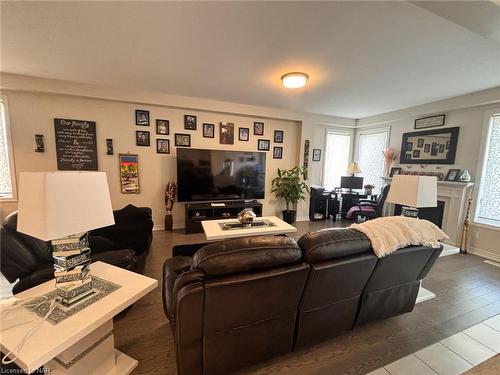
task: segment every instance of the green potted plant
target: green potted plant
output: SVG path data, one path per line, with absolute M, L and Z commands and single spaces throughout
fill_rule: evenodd
M 272 188 L 271 192 L 275 193 L 276 197 L 284 199 L 286 203 L 286 210 L 282 211 L 284 221 L 290 224 L 294 223 L 296 219 L 296 210 L 290 210 L 290 203 L 295 207 L 300 200 L 305 200 L 305 195 L 308 191 L 308 186 L 305 181 L 306 169 L 304 168 L 295 167 L 288 170 L 278 169 L 278 176 L 272 180 Z

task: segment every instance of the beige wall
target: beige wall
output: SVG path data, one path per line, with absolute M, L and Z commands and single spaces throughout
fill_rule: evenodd
M 415 131 L 414 126 L 414 119 L 430 114 L 446 114 L 446 127 L 460 127 L 459 139 L 457 149 L 455 165 L 426 165 L 424 171 L 442 171 L 445 175 L 449 168 L 468 169 L 474 182 L 478 173 L 478 164 L 480 155 L 484 152 L 482 142 L 482 134 L 485 123 L 485 116 L 493 110 L 500 109 L 500 87 L 480 92 L 395 112 L 358 120 L 358 130 L 378 126 L 390 126 L 390 146 L 397 150 L 398 158 L 400 153 L 402 133 Z M 479 255 L 500 261 L 500 228 L 472 224 L 469 242 L 471 251 Z M 421 166 L 405 164 L 401 166 L 406 169 L 409 165 L 412 170 L 421 170 Z M 399 166 L 398 160 L 393 166 Z M 472 211 L 473 218 L 475 206 Z M 476 193 L 478 188 L 476 183 Z
M 113 206 L 116 210 L 130 203 L 135 205 L 152 207 L 155 226 L 162 227 L 164 211 L 163 197 L 164 187 L 168 180 L 176 178 L 176 150 L 173 133 L 178 132 L 191 134 L 191 143 L 193 148 L 257 151 L 257 138 L 273 139 L 273 130 L 284 130 L 284 143 L 277 146 L 283 146 L 283 159 L 272 159 L 272 144 L 266 158 L 266 196 L 263 202 L 265 215 L 279 215 L 282 208 L 282 202 L 276 200 L 270 190 L 272 178 L 275 176 L 277 168 L 291 168 L 299 162 L 300 127 L 296 121 L 271 119 L 197 110 L 188 110 L 159 106 L 147 105 L 55 94 L 22 92 L 5 90 L 2 95 L 7 96 L 10 114 L 12 139 L 16 172 L 52 170 L 57 170 L 55 147 L 53 117 L 96 121 L 97 133 L 99 170 L 107 172 Z M 121 194 L 120 189 L 118 167 L 118 153 L 139 153 L 141 194 Z M 157 118 L 170 120 L 170 136 L 160 136 L 171 140 L 171 155 L 156 154 L 156 137 L 154 122 Z M 235 145 L 219 145 L 218 128 L 220 122 L 231 122 L 235 124 Z M 151 147 L 136 147 L 135 142 L 135 130 L 147 130 L 151 132 Z M 151 126 L 145 127 L 135 125 L 135 109 L 149 110 Z M 185 130 L 183 124 L 184 113 L 197 115 L 198 131 Z M 216 125 L 216 138 L 202 138 L 202 122 L 212 123 Z M 46 153 L 35 153 L 34 137 L 35 133 L 45 135 Z M 184 214 L 183 205 L 176 202 L 174 209 L 174 220 L 177 227 L 183 227 Z M 238 141 L 237 127 L 246 127 L 251 129 L 250 142 Z M 264 137 L 253 136 L 253 121 L 262 121 L 266 124 Z M 113 138 L 115 155 L 111 156 L 106 155 L 106 138 Z M 3 215 L 16 208 L 16 204 L 3 203 Z

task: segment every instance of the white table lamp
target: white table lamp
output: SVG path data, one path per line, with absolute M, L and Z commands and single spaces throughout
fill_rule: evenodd
M 18 221 L 17 230 L 28 235 L 44 240 L 52 242 L 57 294 L 62 302 L 69 305 L 92 293 L 92 286 L 89 265 L 91 261 L 87 231 L 115 224 L 114 220 L 106 174 L 102 172 L 24 172 L 20 173 L 19 188 Z
M 403 205 L 402 216 L 418 217 L 418 208 L 429 207 L 437 207 L 437 178 L 433 176 L 401 175 L 395 175 L 392 180 L 390 189 L 387 198 L 387 202 Z

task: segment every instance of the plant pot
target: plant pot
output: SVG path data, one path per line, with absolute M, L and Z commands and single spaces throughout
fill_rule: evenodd
M 292 224 L 295 222 L 296 218 L 296 211 L 290 210 L 284 210 L 282 211 L 283 219 L 286 223 Z
M 165 231 L 172 231 L 173 229 L 173 219 L 172 214 L 166 214 L 165 217 L 164 228 L 165 226 Z

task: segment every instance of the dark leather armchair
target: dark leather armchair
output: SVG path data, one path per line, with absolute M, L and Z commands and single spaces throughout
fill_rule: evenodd
M 235 239 L 206 245 L 192 257 L 176 257 L 168 259 L 165 264 L 164 305 L 174 331 L 177 351 L 178 374 L 227 374 L 236 370 L 291 351 L 293 347 L 297 311 L 309 270 L 309 266 L 302 263 L 301 250 L 293 239 L 283 236 L 265 236 Z
M 390 188 L 389 183 L 382 188 L 381 192 L 376 200 L 364 200 L 362 199 L 357 201 L 354 206 L 351 207 L 347 213 L 346 218 L 351 219 L 356 219 L 361 216 L 367 219 L 371 219 L 381 217 L 384 205 Z
M 129 205 L 120 210 L 114 211 L 115 225 L 92 231 L 89 234 L 92 261 L 101 261 L 136 272 L 142 273 L 144 268 L 146 258 L 151 244 L 153 223 L 150 208 L 140 208 Z M 11 284 L 17 281 L 13 288 L 13 294 L 18 293 L 54 278 L 54 271 L 52 253 L 52 247 L 50 242 L 40 240 L 17 231 L 17 211 L 4 218 L 1 229 L 1 259 L 0 268 L 2 273 Z

